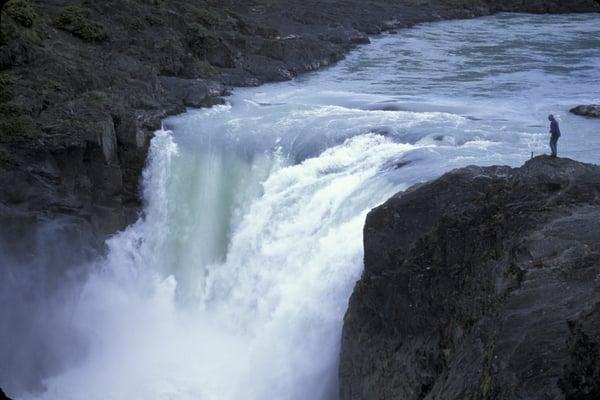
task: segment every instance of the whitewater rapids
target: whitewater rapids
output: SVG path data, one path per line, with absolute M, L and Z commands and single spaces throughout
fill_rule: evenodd
M 81 339 L 82 355 L 45 381 L 46 391 L 25 394 L 19 398 L 75 400 L 165 400 L 321 400 L 337 398 L 337 361 L 342 322 L 349 295 L 362 270 L 362 228 L 367 212 L 400 190 L 464 165 L 521 164 L 532 155 L 548 152 L 547 114 L 553 113 L 560 118 L 563 133 L 558 153 L 588 162 L 600 162 L 600 123 L 568 114 L 567 110 L 574 105 L 600 102 L 600 17 L 596 15 L 541 16 L 502 15 L 474 20 L 434 23 L 376 38 L 335 67 L 288 82 L 234 91 L 227 104 L 167 119 L 154 137 L 143 179 L 145 207 L 139 221 L 108 240 L 108 254 L 88 267 L 94 271 L 83 286 L 62 305 L 70 329 Z M 69 348 L 70 342 L 52 344 Z

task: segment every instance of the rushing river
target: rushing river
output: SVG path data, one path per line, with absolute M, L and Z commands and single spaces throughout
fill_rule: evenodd
M 474 20 L 433 23 L 378 37 L 332 68 L 287 82 L 236 90 L 225 105 L 169 118 L 153 140 L 144 179 L 145 211 L 140 221 L 108 240 L 109 254 L 93 266 L 95 271 L 73 299 L 64 299 L 71 331 L 76 332 L 86 353 L 46 380 L 46 391 L 30 398 L 73 400 L 87 399 L 132 400 L 323 400 L 337 397 L 337 359 L 344 312 L 354 284 L 362 272 L 362 228 L 367 212 L 400 190 L 460 166 L 503 164 L 518 166 L 535 154 L 548 153 L 548 113 L 557 115 L 563 132 L 558 154 L 590 162 L 600 162 L 600 122 L 568 114 L 569 107 L 600 101 L 600 15 L 539 16 L 502 15 Z

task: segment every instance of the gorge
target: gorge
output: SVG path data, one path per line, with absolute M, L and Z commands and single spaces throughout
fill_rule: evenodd
M 517 166 L 547 150 L 545 118 L 550 111 L 559 115 L 565 131 L 559 154 L 597 164 L 600 145 L 598 122 L 567 113 L 574 106 L 596 101 L 600 80 L 595 73 L 600 63 L 600 18 L 597 14 L 557 15 L 502 14 L 471 20 L 429 23 L 376 37 L 333 67 L 284 82 L 236 90 L 223 101 L 213 100 L 242 78 L 258 83 L 274 78 L 225 70 L 223 80 L 142 76 L 160 89 L 161 104 L 148 105 L 142 120 L 87 108 L 71 146 L 64 146 L 60 135 L 46 137 L 58 146 L 26 169 L 29 153 L 22 141 L 9 146 L 24 146 L 3 172 L 2 245 L 2 321 L 0 354 L 10 368 L 0 371 L 0 386 L 17 398 L 66 399 L 94 398 L 259 399 L 319 399 L 354 398 L 368 388 L 347 361 L 369 364 L 356 348 L 377 350 L 353 336 L 354 320 L 348 316 L 344 341 L 350 350 L 342 351 L 341 388 L 337 379 L 342 321 L 350 294 L 363 269 L 362 227 L 367 213 L 400 191 L 468 164 Z M 365 40 L 369 29 L 356 29 L 326 62 L 302 64 L 295 73 L 337 60 L 350 47 Z M 436 375 L 416 369 L 415 387 L 436 399 Z M 501 169 L 454 173 L 468 178 L 490 175 L 492 180 L 520 173 Z M 367 252 L 366 270 L 347 314 L 361 316 L 360 289 L 371 276 Z M 596 174 L 593 167 L 567 162 L 539 166 Z M 145 144 L 149 151 L 143 174 L 142 212 L 138 215 L 136 176 L 146 160 Z M 572 201 L 566 192 L 566 203 L 580 213 L 595 205 L 591 199 Z M 467 183 L 450 190 L 454 202 L 478 188 Z M 115 93 L 101 91 L 85 95 L 102 103 L 114 101 Z M 474 379 L 482 397 L 495 395 L 496 381 L 483 391 L 479 377 Z M 561 199 L 569 183 L 556 188 L 549 184 L 543 187 Z M 214 105 L 211 109 L 190 109 L 178 116 L 165 117 L 188 106 Z M 385 394 L 372 392 L 375 399 L 398 394 L 382 383 Z M 592 327 L 573 325 L 573 332 L 588 332 Z M 592 11 L 595 3 L 579 2 Z

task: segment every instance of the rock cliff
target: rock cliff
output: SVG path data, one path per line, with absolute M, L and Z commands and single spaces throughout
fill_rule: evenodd
M 453 171 L 430 183 L 417 186 L 396 195 L 368 215 L 364 230 L 365 270 L 352 295 L 344 323 L 340 370 L 341 400 L 429 399 L 451 400 L 476 399 L 600 399 L 600 228 L 600 167 L 563 159 L 540 156 L 515 169 L 504 167 L 469 167 Z
M 279 0 L 250 2 L 238 0 L 135 0 L 115 1 L 12 0 L 3 2 L 0 49 L 0 222 L 24 218 L 36 221 L 54 216 L 74 218 L 102 242 L 104 235 L 124 227 L 135 217 L 140 205 L 138 185 L 150 138 L 165 116 L 183 111 L 187 105 L 195 107 L 214 104 L 215 98 L 226 94 L 229 86 L 257 85 L 266 81 L 283 80 L 337 61 L 350 49 L 385 29 L 410 26 L 414 23 L 441 19 L 473 17 L 503 11 L 554 12 L 577 12 L 600 11 L 600 4 L 594 0 L 535 0 L 531 1 L 511 0 L 378 0 L 356 1 Z

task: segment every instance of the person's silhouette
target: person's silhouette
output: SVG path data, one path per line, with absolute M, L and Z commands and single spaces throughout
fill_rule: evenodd
M 558 140 L 561 135 L 559 125 L 555 118 L 551 113 L 548 117 L 548 118 L 550 122 L 550 132 L 551 136 L 550 140 L 551 156 L 553 157 L 557 157 L 557 144 Z

